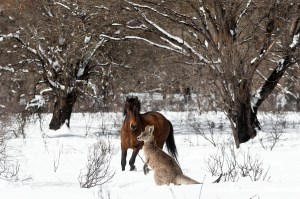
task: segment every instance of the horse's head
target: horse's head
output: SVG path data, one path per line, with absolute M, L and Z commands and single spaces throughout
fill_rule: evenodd
M 128 123 L 129 121 L 129 126 L 131 130 L 136 130 L 139 126 L 140 125 L 139 116 L 141 107 L 140 102 L 137 97 L 127 97 L 126 100 L 124 110 L 124 116 L 126 117 L 125 119 Z

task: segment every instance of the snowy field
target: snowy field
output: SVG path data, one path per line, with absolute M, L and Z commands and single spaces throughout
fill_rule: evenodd
M 263 128 L 256 138 L 245 144 L 242 144 L 240 149 L 234 149 L 227 119 L 222 113 L 210 113 L 198 115 L 192 113 L 172 112 L 162 112 L 174 124 L 175 139 L 179 155 L 179 161 L 184 174 L 203 183 L 202 185 L 156 186 L 154 181 L 152 171 L 146 177 L 142 171 L 143 163 L 143 151 L 136 159 L 137 171 L 129 171 L 129 165 L 122 173 L 120 162 L 120 144 L 119 131 L 123 118 L 121 113 L 93 114 L 73 114 L 71 122 L 71 129 L 64 127 L 56 132 L 47 129 L 51 115 L 44 116 L 41 124 L 33 121 L 28 124 L 25 129 L 26 139 L 20 138 L 12 138 L 7 143 L 7 153 L 20 164 L 19 178 L 25 181 L 11 182 L 0 179 L 0 199 L 44 199 L 48 198 L 57 199 L 90 199 L 111 198 L 115 199 L 156 198 L 178 198 L 197 199 L 201 198 L 218 199 L 298 199 L 300 195 L 300 113 L 287 113 L 280 115 L 264 114 L 258 115 Z M 79 176 L 86 166 L 89 149 L 102 138 L 108 138 L 114 147 L 110 169 L 115 174 L 109 183 L 88 189 L 80 187 Z M 220 183 L 212 183 L 217 177 L 212 175 L 212 168 L 219 169 L 212 165 L 214 161 L 223 155 L 224 164 L 223 172 L 225 172 L 227 163 L 231 157 L 235 156 L 240 166 L 253 166 L 259 168 L 256 177 L 260 179 L 254 180 L 255 174 L 243 178 L 239 173 L 229 181 L 222 179 Z M 272 149 L 274 139 L 270 136 L 278 134 L 279 138 Z M 128 151 L 127 163 L 132 152 Z M 207 136 L 208 140 L 198 133 L 203 133 Z M 209 142 L 213 139 L 216 146 Z M 238 173 L 241 169 L 236 168 Z

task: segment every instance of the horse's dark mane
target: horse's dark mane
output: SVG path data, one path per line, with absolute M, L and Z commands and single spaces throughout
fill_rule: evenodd
M 133 111 L 133 108 L 136 107 L 137 107 L 139 113 L 141 109 L 141 104 L 137 97 L 127 97 L 126 100 L 123 112 L 124 117 L 127 113 L 127 110 L 129 110 Z

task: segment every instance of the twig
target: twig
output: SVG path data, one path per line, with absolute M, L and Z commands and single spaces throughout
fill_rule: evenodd
M 200 189 L 199 195 L 199 199 L 201 198 L 201 195 L 204 184 L 204 182 L 206 175 L 205 175 L 203 179 L 201 188 Z

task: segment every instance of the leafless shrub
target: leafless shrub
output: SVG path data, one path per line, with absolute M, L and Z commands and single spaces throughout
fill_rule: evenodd
M 3 131 L 1 132 L 0 133 L 0 179 L 2 179 L 15 182 L 24 180 L 19 179 L 19 175 L 20 167 L 19 163 L 9 156 L 6 153 L 7 146 L 6 143 L 5 133 Z
M 20 168 L 20 167 L 19 163 L 15 163 L 8 159 L 9 158 L 4 157 L 0 157 L 0 178 L 6 180 L 15 182 L 20 180 L 18 176 Z
M 105 189 L 101 186 L 98 192 L 98 198 L 101 199 L 110 199 L 111 198 L 111 194 L 109 190 Z
M 195 145 L 194 144 L 194 143 L 189 135 L 186 135 L 188 136 L 184 138 L 184 142 L 187 142 L 188 143 L 190 147 Z
M 108 131 L 107 125 L 107 121 L 105 119 L 104 114 L 102 111 L 100 114 L 101 118 L 100 119 L 101 124 L 100 122 L 100 131 L 101 129 L 100 133 L 101 135 L 105 135 Z
M 90 130 L 95 116 L 96 115 L 91 113 L 85 114 L 87 113 L 82 113 L 82 117 L 84 118 L 85 122 L 85 129 L 86 131 L 85 136 L 88 136 L 90 134 Z
M 85 188 L 90 188 L 95 186 L 102 185 L 106 183 L 112 179 L 115 173 L 116 172 L 111 169 L 110 163 L 111 163 L 112 156 L 114 153 L 114 149 L 110 141 L 100 139 L 97 143 L 93 145 L 90 149 L 88 157 L 88 161 L 85 169 L 82 170 L 79 176 L 79 179 L 80 187 Z
M 215 147 L 217 146 L 217 143 L 215 129 L 215 123 L 210 121 L 207 121 L 209 133 L 206 133 L 204 127 L 203 129 L 202 125 L 197 123 L 191 124 L 190 125 L 194 130 L 197 134 L 201 136 Z
M 206 166 L 208 171 L 214 176 L 218 176 L 222 175 L 222 181 L 230 181 L 234 182 L 238 181 L 242 177 L 249 177 L 252 181 L 265 180 L 269 179 L 268 175 L 269 167 L 266 171 L 263 167 L 263 161 L 257 158 L 252 156 L 249 151 L 245 152 L 241 150 L 241 151 L 237 152 L 234 147 L 233 143 L 229 146 L 223 143 L 224 144 L 218 145 L 218 151 L 214 154 L 209 156 L 209 157 L 206 161 Z
M 286 127 L 286 121 L 281 113 L 275 113 L 275 119 L 271 118 L 272 124 L 271 122 L 271 127 L 266 137 L 262 138 L 259 139 L 261 146 L 266 150 L 273 150 L 275 146 L 280 140 L 283 134 L 283 131 Z
M 55 155 L 57 154 L 54 154 L 54 158 L 53 163 L 54 172 L 56 172 L 58 169 L 60 163 L 60 159 L 63 149 L 63 145 L 62 145 L 59 150 L 57 156 Z

